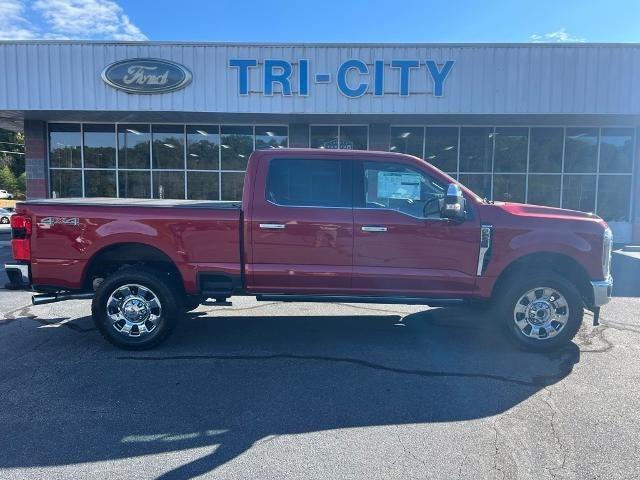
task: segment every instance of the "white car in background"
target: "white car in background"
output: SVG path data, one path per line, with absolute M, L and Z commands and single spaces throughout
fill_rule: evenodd
M 0 208 L 0 224 L 9 224 L 10 222 L 10 217 L 15 213 L 4 208 Z
M 13 199 L 14 197 L 14 195 L 6 190 L 0 190 L 0 199 Z

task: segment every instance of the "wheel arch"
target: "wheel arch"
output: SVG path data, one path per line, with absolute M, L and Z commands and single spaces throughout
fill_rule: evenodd
M 593 292 L 590 283 L 590 278 L 586 270 L 581 266 L 579 262 L 569 255 L 555 252 L 539 251 L 540 252 L 529 253 L 515 259 L 501 272 L 493 286 L 492 293 L 492 298 L 500 294 L 501 289 L 512 279 L 516 276 L 529 272 L 537 273 L 548 271 L 558 274 L 570 281 L 576 286 L 582 297 L 586 305 L 593 301 Z
M 110 274 L 128 266 L 143 265 L 167 274 L 174 284 L 184 291 L 183 278 L 176 264 L 167 254 L 157 247 L 148 244 L 136 242 L 120 242 L 105 246 L 95 252 L 88 261 L 84 269 L 82 280 L 83 287 L 87 290 L 93 290 L 93 281 L 97 278 L 104 278 Z

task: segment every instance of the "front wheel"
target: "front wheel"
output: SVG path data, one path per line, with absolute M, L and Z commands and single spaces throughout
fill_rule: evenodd
M 0 219 L 0 223 L 4 224 L 8 224 L 10 222 L 8 217 L 3 217 Z
M 106 278 L 98 287 L 92 303 L 92 314 L 94 322 L 101 333 L 111 343 L 126 350 L 140 350 L 152 348 L 164 340 L 174 327 L 181 311 L 181 306 L 176 295 L 168 282 L 163 281 L 160 273 L 144 269 L 125 269 Z
M 549 350 L 569 343 L 578 331 L 582 322 L 584 312 L 582 299 L 576 287 L 565 278 L 551 275 L 540 275 L 532 278 L 512 281 L 501 293 L 497 306 L 496 312 L 508 337 L 520 346 L 534 350 Z

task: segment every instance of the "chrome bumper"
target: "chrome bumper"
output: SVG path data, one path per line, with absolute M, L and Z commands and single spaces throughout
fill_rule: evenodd
M 593 291 L 593 305 L 590 307 L 599 307 L 609 302 L 611 298 L 613 284 L 613 280 L 610 275 L 607 280 L 595 281 L 590 281 Z

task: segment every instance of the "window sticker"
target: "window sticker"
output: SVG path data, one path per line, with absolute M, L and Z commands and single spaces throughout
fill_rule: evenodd
M 414 173 L 403 173 L 378 171 L 378 198 L 388 198 L 414 200 L 420 200 L 420 191 L 422 178 L 420 174 Z

